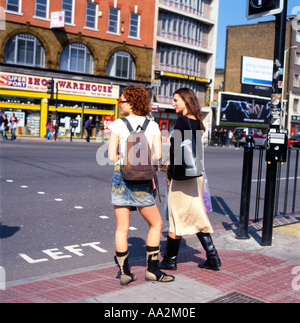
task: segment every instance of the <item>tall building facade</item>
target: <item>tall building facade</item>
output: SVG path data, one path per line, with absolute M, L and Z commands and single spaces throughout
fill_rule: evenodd
M 155 37 L 153 66 L 154 72 L 154 89 L 153 112 L 156 121 L 160 124 L 163 140 L 167 140 L 168 133 L 172 132 L 177 118 L 172 107 L 173 95 L 174 91 L 181 87 L 188 87 L 193 89 L 199 98 L 202 108 L 205 125 L 207 129 L 211 129 L 212 115 L 211 105 L 213 94 L 216 51 L 217 27 L 219 0 L 157 0 L 157 13 Z
M 0 14 L 1 20 L 0 33 L 0 107 L 10 117 L 14 112 L 19 119 L 17 135 L 42 136 L 46 134 L 46 123 L 50 121 L 51 125 L 58 121 L 59 134 L 68 136 L 70 132 L 70 119 L 78 119 L 78 125 L 75 130 L 75 136 L 83 137 L 84 122 L 89 116 L 93 116 L 96 126 L 95 137 L 104 126 L 104 132 L 108 132 L 107 125 L 118 117 L 118 101 L 122 89 L 129 84 L 141 84 L 151 92 L 153 45 L 156 1 L 98 0 L 34 0 L 30 1 L 14 0 L 0 0 Z M 54 79 L 54 98 L 47 94 L 47 81 Z

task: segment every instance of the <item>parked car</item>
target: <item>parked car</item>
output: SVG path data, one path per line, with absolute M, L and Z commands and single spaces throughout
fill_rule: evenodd
M 259 129 L 253 128 L 249 128 L 239 127 L 234 130 L 233 135 L 232 142 L 235 147 L 239 147 L 244 145 L 246 142 L 246 137 L 249 135 L 253 136 L 255 146 L 261 146 L 261 147 L 265 146 L 266 138 L 266 134 L 263 134 L 261 130 Z
M 300 135 L 295 135 L 288 139 L 288 147 L 294 148 L 295 147 L 300 147 Z

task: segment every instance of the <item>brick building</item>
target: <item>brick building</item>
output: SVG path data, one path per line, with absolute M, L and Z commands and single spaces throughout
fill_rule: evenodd
M 70 129 L 69 119 L 77 119 L 79 124 L 75 131 L 75 136 L 82 136 L 83 123 L 92 114 L 96 123 L 96 132 L 100 131 L 100 126 L 106 125 L 118 116 L 118 101 L 121 89 L 130 84 L 140 84 L 151 90 L 153 39 L 155 20 L 155 1 L 127 0 L 90 1 L 82 0 L 38 0 L 25 2 L 20 0 L 0 0 L 0 12 L 5 21 L 1 23 L 0 38 L 0 106 L 9 115 L 15 112 L 20 120 L 17 134 L 24 135 L 44 136 L 46 132 L 45 125 L 47 121 L 55 122 L 58 112 L 59 127 L 61 135 L 69 135 Z M 58 90 L 58 108 L 47 92 L 47 81 L 53 78 Z
M 273 61 L 274 54 L 275 34 L 275 21 L 268 21 L 249 25 L 231 26 L 227 27 L 227 36 L 224 83 L 224 92 L 234 92 L 232 93 L 251 95 L 255 97 L 271 97 L 272 90 L 271 85 L 267 86 L 263 85 L 253 85 L 245 84 L 242 80 L 242 73 L 243 57 L 268 60 Z M 286 107 L 284 126 L 289 130 L 290 134 L 300 133 L 300 31 L 293 28 L 293 23 L 294 16 L 290 16 L 287 21 L 286 44 L 286 52 L 285 74 L 283 88 L 283 103 Z M 226 123 L 220 124 L 226 127 Z M 272 61 L 271 63 L 271 73 L 272 71 Z

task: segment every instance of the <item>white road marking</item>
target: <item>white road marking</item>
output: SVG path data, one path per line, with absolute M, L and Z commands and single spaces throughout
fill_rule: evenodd
M 96 251 L 100 253 L 107 253 L 107 250 L 104 249 L 100 247 L 99 248 L 100 242 L 91 242 L 93 243 L 88 243 L 72 245 L 68 246 L 62 247 L 64 250 L 59 250 L 58 248 L 54 248 L 40 251 L 45 255 L 45 254 L 49 257 L 47 258 L 34 259 L 27 255 L 23 253 L 19 253 L 19 256 L 24 259 L 24 260 L 30 264 L 35 264 L 49 261 L 49 259 L 52 259 L 56 261 L 67 258 L 72 258 L 74 254 L 75 255 L 80 257 L 85 256 L 85 252 L 84 254 L 86 248 L 91 248 Z M 67 250 L 70 254 L 66 254 L 65 250 Z

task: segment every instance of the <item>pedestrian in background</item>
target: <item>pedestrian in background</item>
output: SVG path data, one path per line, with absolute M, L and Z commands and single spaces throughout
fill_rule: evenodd
M 15 115 L 15 113 L 13 113 L 11 118 L 10 119 L 11 136 L 11 140 L 15 140 L 16 139 L 15 132 L 17 128 L 17 123 L 18 121 Z
M 47 131 L 46 136 L 47 140 L 50 140 L 51 138 L 52 133 L 51 130 L 51 124 L 49 120 L 46 125 L 46 133 Z
M 231 146 L 232 144 L 233 133 L 232 130 L 229 130 L 228 138 L 229 140 L 228 141 L 228 145 Z
M 91 115 L 88 120 L 85 123 L 85 128 L 87 132 L 86 141 L 89 142 L 90 140 L 91 135 L 92 137 L 92 130 L 95 126 L 94 121 L 93 123 L 93 118 Z
M 109 125 L 111 132 L 111 137 L 109 145 L 109 160 L 115 163 L 115 167 L 112 182 L 112 205 L 114 205 L 116 220 L 115 244 L 116 254 L 115 260 L 119 267 L 121 274 L 120 281 L 121 285 L 126 285 L 136 280 L 136 276 L 130 272 L 128 261 L 128 236 L 130 220 L 130 212 L 132 207 L 138 208 L 138 210 L 149 226 L 149 229 L 146 241 L 146 246 L 147 266 L 145 276 L 146 280 L 166 282 L 174 281 L 174 277 L 166 274 L 159 270 L 158 266 L 160 254 L 160 241 L 161 231 L 163 223 L 153 195 L 153 188 L 151 180 L 142 182 L 124 181 L 121 171 L 121 167 L 124 163 L 123 157 L 126 152 L 126 141 L 130 133 L 125 123 L 120 118 Z M 134 130 L 143 126 L 147 116 L 150 111 L 149 95 L 145 88 L 141 86 L 129 86 L 124 89 L 121 97 L 120 106 L 120 113 L 124 115 Z M 146 129 L 145 133 L 151 152 L 153 148 L 152 162 L 157 162 L 161 159 L 162 149 L 161 136 L 158 124 L 151 120 Z
M 0 108 L 0 127 L 2 125 L 3 115 L 2 108 Z
M 2 138 L 3 140 L 7 140 L 7 137 L 6 132 L 7 132 L 9 128 L 8 127 L 8 120 L 6 115 L 4 114 L 3 113 L 2 120 L 1 128 L 2 130 Z
M 175 147 L 175 143 L 174 138 L 171 138 L 169 176 L 171 180 L 168 198 L 169 230 L 166 247 L 163 260 L 160 264 L 160 268 L 175 270 L 177 269 L 177 257 L 182 236 L 196 234 L 206 253 L 207 258 L 204 264 L 199 264 L 198 267 L 203 268 L 215 269 L 221 266 L 221 262 L 216 249 L 214 245 L 210 234 L 214 232 L 206 212 L 203 199 L 204 179 L 203 172 L 200 177 L 196 177 L 184 180 L 173 180 L 174 158 L 174 152 L 178 151 L 181 147 Z M 176 122 L 174 130 L 180 131 L 182 138 L 179 144 L 184 140 L 184 131 L 193 131 L 193 137 L 197 139 L 196 131 L 206 131 L 202 119 L 201 108 L 198 99 L 192 90 L 188 88 L 182 88 L 174 92 L 173 101 L 173 106 L 179 117 Z M 201 148 L 203 149 L 202 141 Z M 197 143 L 198 148 L 200 143 Z M 190 130 L 190 123 L 192 128 Z
M 0 108 L 0 133 L 2 136 L 3 131 L 2 133 L 2 127 L 3 115 L 2 108 Z

